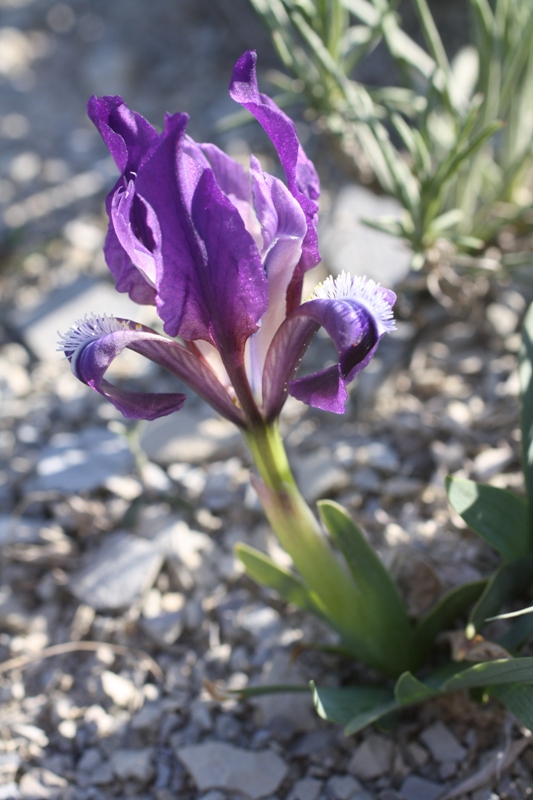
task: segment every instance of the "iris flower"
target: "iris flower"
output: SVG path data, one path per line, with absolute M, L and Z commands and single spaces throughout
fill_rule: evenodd
M 344 274 L 320 284 L 306 302 L 301 302 L 303 274 L 318 263 L 317 230 L 319 183 L 316 171 L 300 145 L 294 123 L 257 86 L 255 52 L 246 52 L 234 66 L 229 95 L 252 113 L 266 131 L 279 156 L 286 182 L 264 172 L 253 155 L 248 172 L 214 145 L 197 143 L 186 133 L 188 117 L 182 113 L 166 115 L 164 131 L 160 134 L 139 114 L 130 110 L 119 96 L 92 97 L 87 108 L 121 174 L 106 200 L 109 224 L 104 253 L 118 289 L 139 304 L 154 304 L 163 323 L 164 334 L 129 320 L 103 316 L 87 316 L 62 336 L 61 345 L 76 377 L 109 399 L 127 418 L 151 420 L 182 408 L 185 394 L 139 393 L 114 386 L 105 379 L 106 370 L 125 347 L 168 369 L 224 416 L 248 432 L 271 424 L 278 417 L 288 393 L 314 407 L 341 413 L 347 401 L 347 384 L 367 365 L 384 333 L 393 329 L 394 293 L 369 280 Z M 321 325 L 333 340 L 338 356 L 337 363 L 309 376 L 295 377 L 304 354 Z

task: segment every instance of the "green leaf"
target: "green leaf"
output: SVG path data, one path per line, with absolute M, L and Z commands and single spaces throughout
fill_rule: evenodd
M 423 657 L 427 651 L 433 644 L 438 633 L 450 627 L 457 617 L 478 600 L 487 584 L 485 580 L 461 584 L 447 592 L 428 612 L 419 622 L 415 632 L 416 651 Z
M 246 544 L 238 543 L 235 547 L 235 553 L 243 564 L 248 575 L 259 584 L 273 589 L 284 599 L 289 603 L 293 603 L 302 609 L 322 616 L 320 601 L 305 585 L 301 580 L 288 570 L 279 566 L 266 555 Z
M 404 229 L 401 222 L 397 219 L 393 217 L 383 217 L 378 219 L 371 219 L 361 218 L 361 222 L 371 228 L 399 237 L 404 235 Z
M 462 479 L 451 477 L 446 477 L 446 486 L 449 502 L 469 526 L 500 554 L 507 561 L 513 561 L 530 552 L 531 533 L 528 509 L 526 503 L 520 498 L 507 490 Z
M 394 691 L 396 701 L 401 705 L 408 705 L 420 702 L 435 694 L 436 690 L 430 687 L 416 678 L 411 672 L 406 672 L 401 675 L 396 684 Z
M 244 699 L 259 697 L 272 694 L 289 693 L 311 693 L 311 688 L 309 684 L 273 684 L 269 685 L 248 686 L 238 689 L 222 689 L 221 694 L 228 695 Z
M 361 631 L 367 639 L 370 646 L 380 653 L 380 659 L 394 666 L 392 673 L 388 670 L 389 674 L 398 674 L 403 670 L 401 665 L 404 661 L 407 670 L 415 655 L 410 648 L 413 630 L 395 583 L 359 527 L 342 507 L 333 501 L 325 500 L 318 503 L 320 515 L 332 537 L 344 556 L 363 601 L 361 609 Z
M 510 564 L 502 564 L 494 573 L 490 579 L 483 593 L 474 607 L 469 618 L 469 624 L 477 631 L 482 629 L 487 619 L 496 615 L 507 600 L 528 588 L 533 577 L 533 555 L 528 555 Z
M 316 710 L 320 717 L 335 723 L 345 725 L 345 735 L 351 735 L 361 730 L 381 717 L 397 709 L 398 705 L 390 691 L 380 687 L 367 687 L 359 686 L 335 689 L 331 688 L 320 688 L 313 684 L 313 698 Z
M 462 164 L 472 157 L 485 141 L 494 135 L 502 126 L 501 121 L 495 121 L 490 123 L 486 126 L 463 147 L 459 149 L 455 147 L 450 156 L 443 161 L 428 184 L 428 193 L 438 195 L 449 180 L 458 171 Z
M 434 219 L 431 224 L 432 233 L 436 234 L 440 234 L 449 229 L 458 225 L 464 219 L 464 213 L 461 209 L 455 208 L 447 211 Z
M 526 658 L 504 659 L 477 664 L 454 676 L 444 683 L 442 691 L 455 691 L 461 689 L 514 683 L 533 684 L 533 657 Z
M 533 730 L 533 686 L 522 684 L 508 684 L 489 687 L 488 693 L 502 702 L 529 730 Z
M 533 303 L 527 312 L 524 322 L 521 347 L 519 355 L 519 376 L 521 391 L 522 411 L 521 415 L 522 437 L 522 449 L 523 465 L 527 494 L 530 501 L 530 510 L 533 503 Z

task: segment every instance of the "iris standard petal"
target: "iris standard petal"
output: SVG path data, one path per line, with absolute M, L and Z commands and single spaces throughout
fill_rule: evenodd
M 117 291 L 127 293 L 133 302 L 146 305 L 156 305 L 156 295 L 155 288 L 148 283 L 143 275 L 133 264 L 129 256 L 121 244 L 115 231 L 113 223 L 110 218 L 104 246 L 104 255 L 108 266 L 115 279 Z
M 346 386 L 370 361 L 384 332 L 395 330 L 392 308 L 396 298 L 393 292 L 382 288 L 373 281 L 342 273 L 336 280 L 331 278 L 315 289 L 311 299 L 293 311 L 276 333 L 266 359 L 263 382 L 265 416 L 270 419 L 278 415 L 288 393 L 312 406 L 337 413 L 344 412 L 347 398 Z M 338 356 L 337 364 L 303 378 L 294 379 L 300 363 L 314 335 L 322 325 L 334 342 Z
M 266 311 L 268 302 L 268 287 L 260 254 L 238 211 L 220 189 L 211 170 L 205 170 L 201 176 L 192 202 L 192 219 L 205 249 L 205 266 L 200 278 L 205 305 L 209 309 L 211 334 L 232 380 L 232 363 L 236 358 L 241 365 L 245 341 L 257 330 L 258 322 Z
M 61 339 L 60 348 L 69 360 L 75 376 L 107 398 L 128 418 L 149 420 L 169 414 L 181 408 L 186 398 L 182 393 L 143 393 L 118 388 L 105 380 L 104 375 L 113 360 L 126 348 L 133 350 L 153 361 L 177 376 L 221 414 L 241 427 L 244 423 L 243 416 L 205 361 L 179 343 L 168 338 L 147 327 L 128 320 L 95 316 L 78 321 Z
M 92 96 L 88 104 L 88 115 L 100 133 L 122 175 L 132 171 L 137 171 L 144 157 L 157 139 L 159 135 L 153 126 L 139 114 L 130 110 L 120 96 L 110 96 L 96 97 Z
M 250 338 L 250 369 L 256 393 L 261 386 L 261 377 L 267 352 L 275 333 L 287 315 L 287 291 L 301 256 L 303 242 L 307 229 L 305 216 L 300 206 L 281 181 L 263 172 L 258 161 L 252 156 L 250 169 L 253 185 L 254 204 L 262 233 L 263 246 L 261 254 L 264 263 L 268 286 L 268 307 L 261 320 L 260 329 Z
M 118 244 L 124 250 L 125 254 L 137 271 L 127 276 L 133 291 L 144 284 L 148 286 L 155 295 L 157 265 L 154 253 L 156 241 L 160 239 L 159 225 L 157 217 L 152 208 L 136 193 L 134 181 L 130 181 L 123 189 L 117 189 L 107 204 L 110 222 Z M 106 255 L 111 255 L 106 249 Z M 112 261 L 109 257 L 108 264 Z
M 158 313 L 164 323 L 165 331 L 172 336 L 180 335 L 187 340 L 202 338 L 212 342 L 209 311 L 205 303 L 202 282 L 205 260 L 200 241 L 191 220 L 190 207 L 199 177 L 203 168 L 182 152 L 182 144 L 188 119 L 184 114 L 167 115 L 165 129 L 150 155 L 140 168 L 135 183 L 136 192 L 154 212 L 158 224 L 153 251 L 156 268 L 156 297 Z
M 122 174 L 106 201 L 110 221 L 104 249 L 106 262 L 115 279 L 118 291 L 127 292 L 132 300 L 144 304 L 155 304 L 154 280 L 131 255 L 138 239 L 150 249 L 150 232 L 142 202 L 135 194 L 134 179 L 143 160 L 159 138 L 157 131 L 140 115 L 130 110 L 119 96 L 98 97 L 92 97 L 88 104 L 88 113 L 101 135 Z M 124 225 L 131 227 L 131 247 L 124 246 L 124 230 L 117 232 L 111 209 L 124 202 L 125 192 L 129 201 L 128 215 L 123 215 Z
M 306 270 L 316 265 L 320 259 L 317 240 L 318 206 L 316 202 L 320 193 L 319 180 L 313 165 L 300 145 L 294 123 L 266 96 L 259 92 L 256 74 L 256 53 L 248 50 L 238 61 L 234 68 L 230 85 L 230 96 L 251 112 L 262 126 L 275 146 L 286 175 L 289 190 L 298 202 L 305 214 L 308 226 L 302 252 L 301 269 Z

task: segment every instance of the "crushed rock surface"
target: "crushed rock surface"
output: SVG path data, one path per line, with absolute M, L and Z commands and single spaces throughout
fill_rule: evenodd
M 234 431 L 191 396 L 182 415 L 145 426 L 127 424 L 109 404 L 75 380 L 56 352 L 56 333 L 91 311 L 121 314 L 155 325 L 151 308 L 126 312 L 127 298 L 114 293 L 101 253 L 105 232 L 103 199 L 115 170 L 85 116 L 85 101 L 91 93 L 122 93 L 131 105 L 159 123 L 165 111 L 188 110 L 194 137 L 215 141 L 236 157 L 256 151 L 272 169 L 272 153 L 254 125 L 217 135 L 214 122 L 236 109 L 226 95 L 231 66 L 247 46 L 259 49 L 261 75 L 277 64 L 266 35 L 245 1 L 90 0 L 0 0 L 0 108 L 9 110 L 0 119 L 0 629 L 0 799 L 103 800 L 126 797 L 191 800 L 430 800 L 476 773 L 522 735 L 518 725 L 497 705 L 477 706 L 464 694 L 429 702 L 406 713 L 392 729 L 365 731 L 352 739 L 316 718 L 308 695 L 268 696 L 254 702 L 213 698 L 206 685 L 237 689 L 250 684 L 357 681 L 366 674 L 308 650 L 294 664 L 290 654 L 302 642 L 336 643 L 330 631 L 316 621 L 285 606 L 244 577 L 232 547 L 241 540 L 283 559 L 249 484 L 249 458 Z M 520 324 L 530 298 L 519 285 L 466 279 L 450 313 L 429 297 L 400 298 L 398 333 L 383 342 L 371 368 L 360 376 L 347 414 L 339 419 L 288 401 L 282 422 L 289 455 L 310 501 L 333 496 L 355 515 L 394 574 L 412 615 L 419 616 L 449 587 L 490 573 L 496 558 L 449 512 L 443 480 L 450 473 L 521 491 L 516 367 Z M 355 192 L 349 183 L 327 212 L 333 183 L 318 135 L 302 120 L 301 133 L 324 178 L 324 233 L 332 271 L 347 270 Z M 497 771 L 462 800 L 524 798 L 532 785 L 533 754 L 527 747 L 503 775 Z M 171 377 L 125 352 L 112 377 L 151 391 L 177 391 Z M 307 365 L 322 365 L 329 352 L 326 340 L 318 336 Z M 405 273 L 405 254 L 390 251 L 390 283 Z

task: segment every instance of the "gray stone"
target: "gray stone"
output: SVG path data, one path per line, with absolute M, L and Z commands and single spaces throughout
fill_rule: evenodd
M 415 478 L 399 475 L 386 480 L 382 485 L 382 491 L 383 495 L 393 498 L 403 498 L 416 496 L 421 492 L 425 485 L 423 481 Z
M 365 780 L 371 780 L 387 774 L 390 772 L 394 751 L 394 744 L 388 739 L 379 735 L 372 734 L 365 739 L 358 747 L 352 757 L 348 765 L 347 769 L 358 778 Z
M 32 625 L 33 619 L 32 615 L 22 604 L 11 588 L 7 584 L 0 586 L 0 626 L 8 629 L 9 631 L 17 633 L 28 633 Z
M 110 763 L 113 774 L 118 778 L 122 780 L 132 779 L 146 784 L 153 776 L 154 772 L 153 761 L 154 751 L 152 747 L 137 749 L 120 749 L 115 751 L 111 757 Z
M 26 483 L 28 491 L 57 491 L 72 494 L 103 487 L 109 478 L 131 472 L 135 465 L 129 446 L 125 438 L 104 428 L 91 427 L 75 434 L 60 433 L 53 436 L 48 446 L 42 449 L 36 468 L 36 475 Z
M 2 781 L 14 777 L 21 763 L 21 757 L 19 753 L 13 752 L 7 752 L 5 753 L 0 753 L 0 777 Z
M 303 778 L 303 779 L 296 781 L 289 795 L 289 800 L 317 800 L 320 794 L 322 788 L 323 782 L 313 778 Z
M 274 640 L 278 637 L 283 626 L 280 615 L 271 607 L 255 604 L 256 605 L 246 607 L 239 611 L 237 615 L 237 625 L 248 632 L 258 641 L 263 643 L 269 640 Z
M 366 492 L 372 492 L 379 493 L 383 483 L 382 479 L 376 470 L 370 468 L 365 466 L 355 471 L 352 476 L 352 484 L 355 490 Z
M 351 184 L 342 188 L 335 200 L 328 226 L 321 231 L 321 253 L 329 268 L 334 274 L 338 274 L 344 270 L 355 275 L 364 275 L 388 286 L 394 286 L 405 278 L 408 273 L 412 254 L 396 237 L 369 227 L 362 220 L 366 219 L 373 220 L 388 217 L 399 218 L 401 211 L 400 206 L 394 198 L 378 195 L 363 186 Z
M 162 646 L 168 646 L 173 644 L 180 638 L 185 626 L 185 607 L 180 610 L 165 612 L 149 617 L 143 617 L 141 621 L 141 626 L 143 630 L 153 641 Z
M 19 364 L 10 363 L 7 359 L 0 358 L 0 401 L 4 401 L 27 396 L 32 391 L 32 384 L 26 368 Z
M 360 465 L 364 465 L 377 470 L 385 474 L 394 474 L 398 471 L 400 464 L 398 456 L 392 448 L 384 442 L 371 442 L 355 449 L 355 462 Z
M 290 722 L 294 732 L 304 732 L 314 730 L 316 726 L 316 718 L 310 694 L 304 693 L 289 693 L 285 694 L 275 694 L 254 698 L 251 702 L 257 710 L 259 724 L 268 725 L 270 721 L 276 718 L 283 718 Z M 292 662 L 289 654 L 284 651 L 277 651 L 265 664 L 259 681 L 260 685 L 293 684 L 301 686 L 307 684 L 308 680 L 297 663 Z
M 49 743 L 49 739 L 44 730 L 43 729 L 32 724 L 20 722 L 12 725 L 11 728 L 12 732 L 19 736 L 21 736 L 31 743 L 35 743 L 38 747 L 43 748 L 47 747 Z
M 65 779 L 46 769 L 42 768 L 33 768 L 24 774 L 20 780 L 19 785 L 20 796 L 29 800 L 54 800 L 59 800 L 68 784 Z
M 199 570 L 206 556 L 212 552 L 214 548 L 213 540 L 206 534 L 192 529 L 183 521 L 178 520 L 172 522 L 157 534 L 156 543 L 167 559 L 177 559 L 190 571 Z
M 43 521 L 22 517 L 17 519 L 12 515 L 5 515 L 0 515 L 0 547 L 13 544 L 35 544 L 42 543 L 43 539 L 41 532 L 45 533 L 50 527 Z
M 218 462 L 210 466 L 207 474 L 205 486 L 202 498 L 202 503 L 212 512 L 218 513 L 229 507 L 235 500 L 234 496 L 235 486 L 235 476 L 241 467 L 240 459 L 234 458 L 224 462 Z
M 486 481 L 493 476 L 502 471 L 514 460 L 514 454 L 510 447 L 508 445 L 501 447 L 488 449 L 481 452 L 473 459 L 475 478 L 480 481 Z
M 362 789 L 361 784 L 355 778 L 350 775 L 334 775 L 328 780 L 327 785 L 328 793 L 333 800 L 351 800 L 354 794 Z
M 19 800 L 22 796 L 19 787 L 16 783 L 10 782 L 9 783 L 1 784 L 0 787 L 0 800 Z
M 467 752 L 465 748 L 461 746 L 455 737 L 443 722 L 438 721 L 421 733 L 419 738 L 428 749 L 435 760 L 440 763 L 447 762 L 458 762 L 462 761 Z
M 227 795 L 223 792 L 218 790 L 212 790 L 204 794 L 203 794 L 199 800 L 226 800 Z
M 110 284 L 83 277 L 74 282 L 56 289 L 36 305 L 22 312 L 18 309 L 9 316 L 12 325 L 18 329 L 28 347 L 42 361 L 58 360 L 58 331 L 62 334 L 86 315 L 95 314 L 128 318 L 143 322 L 147 315 L 142 307 L 132 302 L 126 294 L 117 293 Z
M 400 793 L 404 800 L 436 800 L 444 791 L 445 787 L 428 780 L 415 776 L 409 776 L 404 781 L 400 789 Z
M 156 727 L 162 716 L 164 708 L 161 702 L 147 702 L 135 715 L 132 720 L 131 724 L 132 730 L 148 730 Z
M 490 303 L 485 310 L 486 317 L 496 332 L 500 336 L 507 336 L 513 333 L 517 328 L 519 317 L 515 310 L 509 308 L 509 306 L 498 303 Z
M 317 451 L 300 456 L 293 461 L 298 484 L 302 487 L 302 492 L 307 502 L 312 502 L 320 498 L 345 488 L 350 483 L 346 471 L 333 461 L 329 449 L 323 448 Z
M 102 762 L 89 775 L 90 785 L 101 786 L 112 784 L 114 780 L 114 774 L 112 766 L 109 762 Z
M 239 792 L 254 800 L 265 797 L 275 792 L 286 776 L 289 768 L 280 757 L 270 750 L 251 752 L 224 743 L 206 742 L 206 743 L 180 748 L 177 752 L 178 757 L 190 773 L 199 791 L 207 791 L 211 789 L 222 789 L 226 791 Z
M 104 669 L 100 677 L 103 691 L 117 706 L 127 708 L 133 703 L 137 696 L 137 691 L 133 683 L 122 676 Z
M 335 747 L 334 739 L 335 735 L 330 728 L 319 730 L 312 730 L 308 733 L 304 733 L 299 739 L 291 751 L 296 755 L 301 756 L 308 756 L 322 753 L 331 746 Z M 349 776 L 351 781 L 355 780 Z
M 98 748 L 92 747 L 84 750 L 77 764 L 77 770 L 81 772 L 92 772 L 102 761 L 102 756 Z
M 145 424 L 140 439 L 140 444 L 151 460 L 166 467 L 175 462 L 185 462 L 191 464 L 201 464 L 207 461 L 218 461 L 234 455 L 241 443 L 239 432 L 230 422 L 215 417 L 207 407 L 185 406 L 179 414 L 161 418 Z
M 69 587 L 73 594 L 84 603 L 97 610 L 126 608 L 139 599 L 152 585 L 160 571 L 163 561 L 161 550 L 152 542 L 126 533 L 118 532 L 107 537 L 93 554 L 89 555 L 86 565 L 70 579 Z

